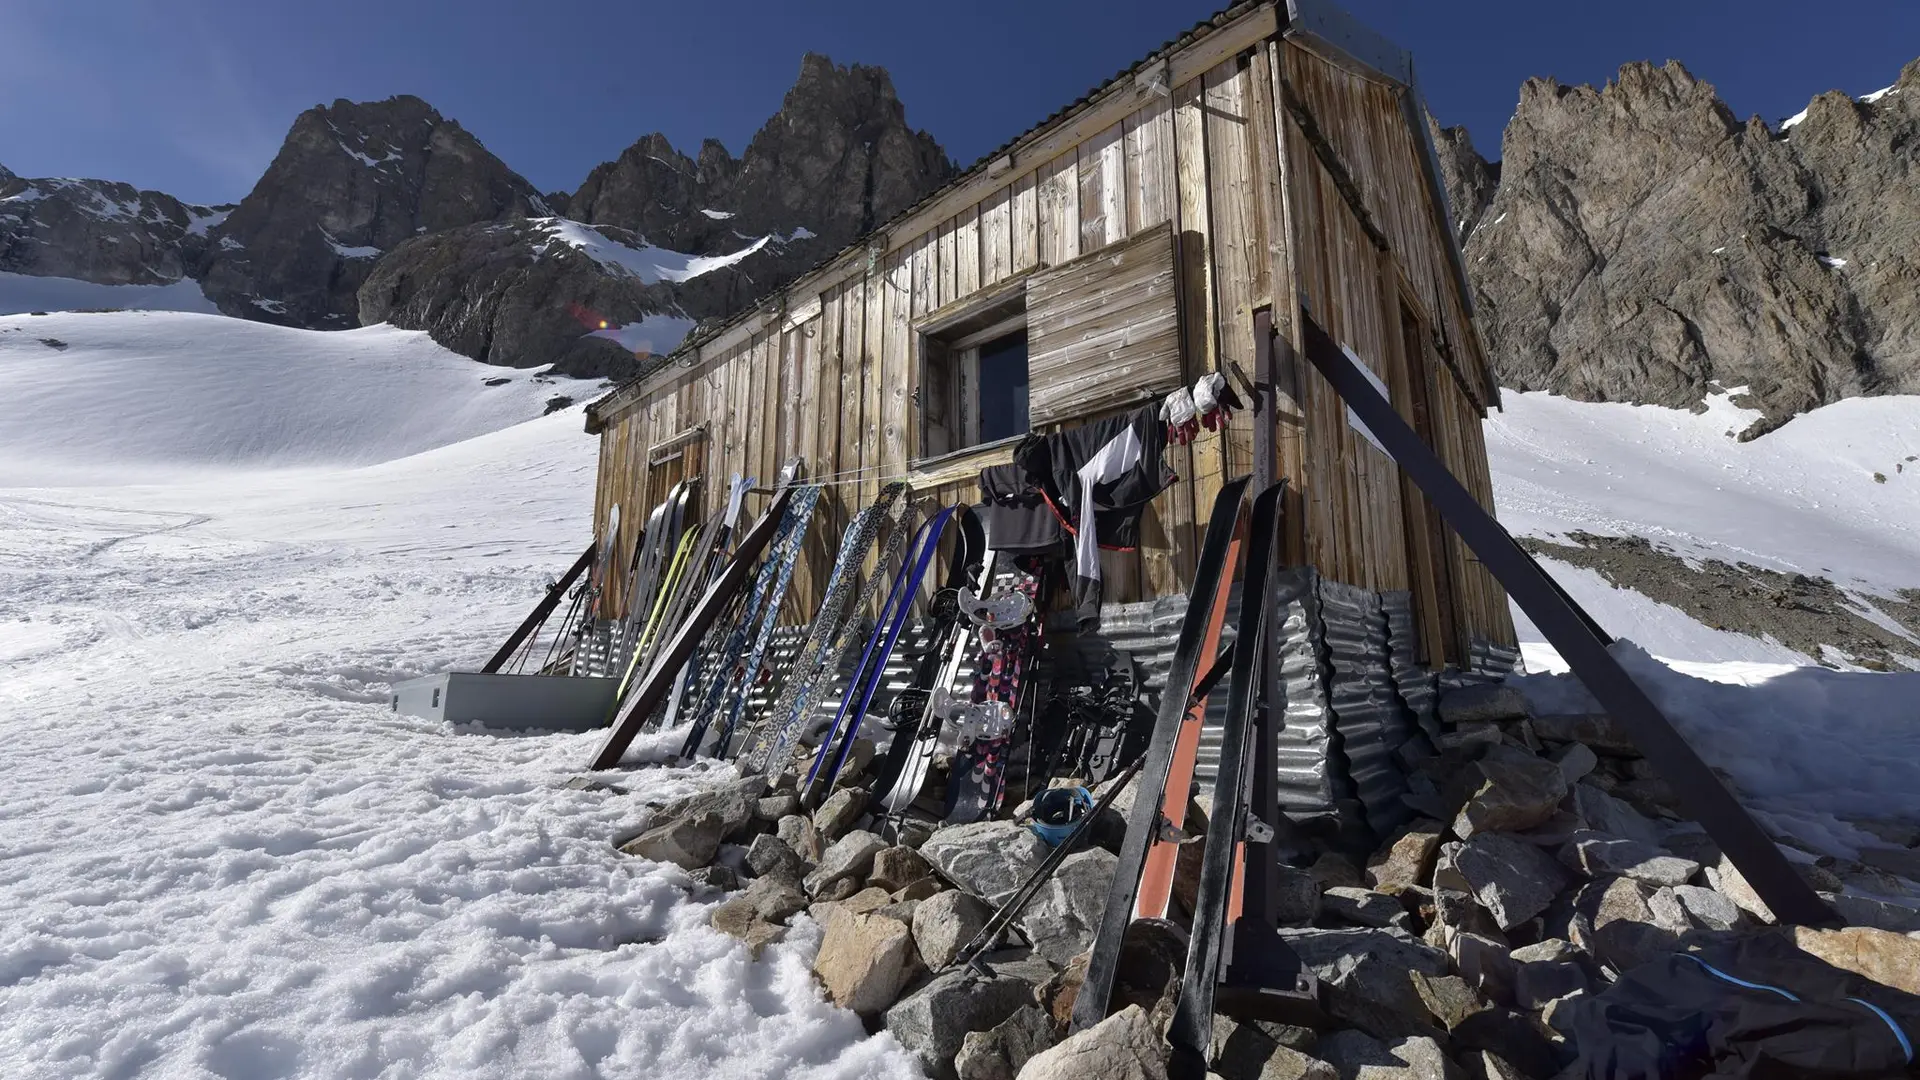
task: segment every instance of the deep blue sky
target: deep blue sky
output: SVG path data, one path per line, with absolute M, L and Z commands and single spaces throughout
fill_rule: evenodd
M 661 3 L 555 0 L 0 0 L 0 163 L 23 175 L 90 176 L 124 180 L 200 202 L 234 201 L 251 189 L 297 112 L 322 101 L 416 93 L 461 123 L 543 190 L 576 188 L 588 169 L 654 129 L 691 152 L 702 137 L 717 137 L 736 153 L 778 105 L 805 49 L 890 69 L 913 124 L 928 130 L 964 165 L 1218 8 L 1222 0 L 989 0 L 971 5 L 864 0 L 817 4 L 755 0 Z M 1784 0 L 1616 0 L 1608 4 L 1538 0 L 1346 0 L 1348 9 L 1414 52 L 1431 106 L 1444 123 L 1465 123 L 1490 157 L 1524 77 L 1549 74 L 1565 82 L 1602 82 L 1627 60 L 1677 58 L 1717 87 L 1737 114 L 1780 119 L 1826 88 L 1862 94 L 1893 82 L 1902 64 L 1920 54 L 1920 2 L 1863 0 L 1816 8 Z

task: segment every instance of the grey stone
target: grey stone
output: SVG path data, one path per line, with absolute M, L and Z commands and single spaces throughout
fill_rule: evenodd
M 1572 787 L 1569 808 L 1583 820 L 1589 829 L 1617 837 L 1658 845 L 1661 840 L 1661 830 L 1631 806 L 1594 786 L 1593 778 L 1589 777 Z
M 1480 832 L 1520 830 L 1539 825 L 1552 817 L 1567 794 L 1567 784 L 1559 766 L 1521 750 L 1503 746 L 1494 748 L 1485 758 L 1472 764 L 1467 784 L 1469 795 L 1452 822 L 1453 833 L 1467 840 Z
M 729 867 L 717 865 L 699 868 L 689 871 L 689 878 L 699 887 L 710 888 L 725 892 L 730 892 L 740 887 L 737 874 Z
M 837 902 L 847 900 L 861 891 L 862 887 L 857 877 L 843 877 L 826 883 L 811 894 L 816 901 Z
M 1525 1009 L 1538 1009 L 1551 1000 L 1588 989 L 1588 976 L 1580 961 L 1578 949 L 1569 942 L 1558 938 L 1513 950 L 1510 955 L 1515 970 L 1514 999 L 1516 1005 Z
M 968 1032 L 990 1030 L 1033 1001 L 1033 988 L 1023 980 L 1009 977 L 982 977 L 963 969 L 942 973 L 886 1010 L 884 1028 L 917 1057 L 922 1067 L 937 1080 L 958 1080 L 954 1062 Z
M 800 814 L 801 806 L 798 796 L 791 793 L 785 793 L 774 795 L 764 796 L 757 800 L 755 806 L 755 815 L 758 819 L 777 823 L 784 817 Z
M 1369 862 L 1367 873 L 1369 882 L 1376 888 L 1391 891 L 1400 888 L 1427 884 L 1446 826 L 1437 820 L 1420 819 L 1411 823 L 1377 852 Z
M 956 890 L 941 893 L 920 903 L 915 912 L 913 927 L 915 943 L 922 959 L 931 970 L 938 971 L 950 964 L 957 954 L 984 926 L 993 911 L 986 904 L 968 893 Z
M 1572 785 L 1593 771 L 1598 766 L 1598 760 L 1593 750 L 1581 742 L 1568 744 L 1551 754 L 1551 759 L 1559 768 L 1566 784 Z
M 838 840 L 845 835 L 864 811 L 867 803 L 868 795 L 865 790 L 858 788 L 840 788 L 828 796 L 813 816 L 813 823 L 825 841 L 830 843 Z
M 1143 1009 L 1133 1004 L 1030 1059 L 1018 1075 L 1018 1080 L 1167 1080 L 1167 1048 Z
M 818 861 L 824 849 L 818 832 L 807 817 L 795 814 L 782 817 L 776 824 L 774 835 L 784 842 L 807 863 L 814 863 Z
M 1428 1012 L 1448 1030 L 1455 1028 L 1469 1016 L 1486 1008 L 1487 1004 L 1465 979 L 1454 975 L 1431 977 L 1416 971 L 1408 973 L 1410 980 Z
M 896 901 L 921 900 L 930 898 L 947 889 L 945 885 L 936 875 L 929 874 L 895 891 L 892 898 Z
M 932 866 L 914 849 L 903 846 L 895 846 L 882 851 L 876 856 L 873 869 L 869 875 L 869 883 L 896 892 L 911 883 L 927 876 L 932 872 Z
M 1654 890 L 1628 877 L 1599 878 L 1580 889 L 1574 899 L 1574 915 L 1570 928 L 1572 942 L 1615 971 L 1624 972 L 1672 951 L 1679 945 L 1679 934 L 1658 925 L 1648 902 Z
M 797 882 L 803 878 L 809 869 L 808 864 L 785 842 L 772 834 L 763 834 L 755 838 L 748 848 L 746 856 L 747 864 L 757 876 L 781 876 Z
M 1395 929 L 1282 929 L 1278 932 L 1320 979 L 1366 1000 L 1407 1016 L 1423 1016 L 1423 1006 L 1407 975 L 1410 970 L 1437 977 L 1451 972 L 1447 954 Z
M 1477 902 L 1487 910 L 1502 930 L 1510 929 L 1540 914 L 1573 881 L 1567 871 L 1537 847 L 1498 833 L 1479 833 L 1467 841 L 1453 861 L 1460 876 L 1464 878 Z
M 1674 886 L 1688 883 L 1702 867 L 1696 862 L 1666 853 L 1663 849 L 1644 842 L 1613 837 L 1598 832 L 1586 831 L 1574 835 L 1560 853 L 1561 862 L 1573 870 L 1590 877 L 1619 874 L 1659 886 Z
M 829 915 L 812 968 L 831 1001 L 864 1017 L 876 1017 L 895 1001 L 906 981 L 912 947 L 909 928 L 893 919 L 840 909 Z
M 791 882 L 776 878 L 762 878 L 754 880 L 739 896 L 726 903 L 742 902 L 759 917 L 767 921 L 780 923 L 806 907 L 807 899 Z
M 1301 1047 L 1311 1047 L 1318 1039 L 1313 1030 L 1264 1021 L 1239 1021 L 1216 1014 L 1213 1023 L 1209 1061 L 1214 1073 L 1224 1080 L 1338 1080 L 1338 1075 L 1331 1065 L 1303 1052 Z
M 1847 925 L 1873 928 L 1894 933 L 1910 933 L 1920 931 L 1920 909 L 1876 898 L 1826 892 L 1820 895 Z
M 1503 1003 L 1513 1003 L 1516 999 L 1517 967 L 1505 942 L 1473 932 L 1460 932 L 1453 935 L 1447 945 L 1448 953 L 1460 975 L 1483 995 L 1492 1000 Z
M 1599 754 L 1618 756 L 1638 756 L 1639 752 L 1635 744 L 1609 715 L 1602 713 L 1562 713 L 1534 716 L 1532 723 L 1538 737 L 1549 743 L 1580 743 Z
M 853 832 L 835 842 L 823 855 L 819 864 L 805 879 L 805 887 L 809 894 L 818 897 L 828 887 L 842 881 L 857 881 L 871 871 L 876 855 L 887 847 L 886 843 L 871 833 Z
M 1028 828 L 1006 821 L 988 821 L 937 829 L 918 850 L 943 878 L 997 906 L 1014 893 L 1051 849 Z
M 1714 931 L 1728 931 L 1738 928 L 1743 922 L 1741 910 L 1729 898 L 1709 888 L 1686 884 L 1673 886 L 1672 892 L 1693 926 Z
M 693 816 L 668 818 L 623 845 L 620 850 L 627 854 L 674 864 L 690 871 L 712 862 L 725 832 L 725 821 L 719 813 L 708 810 Z
M 1504 683 L 1489 683 L 1466 686 L 1440 694 L 1437 705 L 1440 721 L 1447 725 L 1517 720 L 1529 717 L 1532 710 L 1527 698 L 1518 688 Z
M 1669 833 L 1660 840 L 1660 846 L 1672 854 L 1700 864 L 1704 867 L 1716 866 L 1722 858 L 1722 853 L 1718 845 L 1708 834 L 1695 828 L 1690 830 L 1677 830 Z
M 1027 1061 L 1053 1045 L 1053 1025 L 1046 1013 L 1034 1005 L 1026 1005 L 987 1032 L 968 1032 L 954 1061 L 959 1080 L 1014 1080 Z
M 1396 897 L 1372 890 L 1334 886 L 1320 895 L 1320 906 L 1327 915 L 1355 925 L 1373 927 L 1399 926 L 1407 930 L 1410 919 L 1404 906 Z
M 1344 856 L 1336 852 L 1326 852 L 1318 856 L 1308 871 L 1323 889 L 1337 886 L 1356 887 L 1363 885 L 1365 881 L 1360 869 Z
M 1675 935 L 1676 939 L 1694 929 L 1691 919 L 1671 887 L 1657 887 L 1646 899 L 1647 906 L 1653 917 L 1652 921 L 1654 925 Z
M 856 913 L 864 914 L 878 911 L 892 903 L 890 894 L 883 888 L 868 886 L 839 902 L 844 909 Z
M 1729 858 L 1723 856 L 1717 867 L 1707 867 L 1706 872 L 1708 883 L 1713 889 L 1725 896 L 1743 911 L 1763 923 L 1772 924 L 1777 922 L 1772 912 Z
M 1342 1080 L 1464 1080 L 1464 1074 L 1448 1059 L 1435 1040 L 1421 1036 L 1408 1037 L 1392 1043 L 1383 1042 L 1358 1031 L 1344 1030 L 1330 1033 L 1320 1040 L 1316 1052 L 1334 1068 Z
M 1092 946 L 1104 909 L 1118 858 L 1103 848 L 1091 848 L 1069 855 L 1034 895 L 1017 922 L 1037 954 L 1061 965 Z

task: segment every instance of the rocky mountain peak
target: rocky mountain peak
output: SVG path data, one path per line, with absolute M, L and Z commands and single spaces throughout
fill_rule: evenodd
M 1906 66 L 1895 88 L 1858 100 L 1834 91 L 1815 98 L 1805 113 L 1774 129 L 1756 117 L 1742 125 L 1709 84 L 1672 62 L 1627 64 L 1605 87 L 1563 86 L 1550 79 L 1529 80 L 1503 138 L 1505 157 L 1495 174 L 1463 138 L 1435 137 L 1464 242 L 1482 328 L 1503 384 L 1584 398 L 1694 407 L 1716 388 L 1747 388 L 1740 402 L 1767 415 L 1749 434 L 1761 434 L 1801 411 L 1854 394 L 1920 391 L 1920 220 L 1920 186 L 1912 182 L 1920 133 L 1920 61 Z M 1490 176 L 1499 184 L 1490 204 L 1480 197 Z
M 1429 114 L 1427 118 L 1429 130 L 1438 158 L 1450 208 L 1454 216 L 1457 240 L 1463 242 L 1479 224 L 1492 201 L 1498 184 L 1499 165 L 1490 163 L 1475 150 L 1467 129 L 1463 126 L 1443 127 Z
M 165 285 L 186 276 L 205 246 L 208 230 L 232 208 L 186 204 L 166 193 L 137 189 L 126 183 L 95 179 L 23 178 L 0 168 L 0 271 L 40 276 L 68 277 L 104 284 Z
M 837 65 L 823 55 L 811 52 L 802 59 L 799 76 L 783 98 L 782 108 L 761 127 L 737 160 L 717 140 L 706 140 L 693 161 L 658 134 L 643 137 L 612 162 L 596 167 L 569 202 L 570 216 L 589 223 L 614 225 L 641 233 L 651 242 L 685 252 L 720 255 L 761 234 L 790 234 L 803 227 L 820 239 L 814 249 L 828 252 L 889 218 L 952 174 L 952 165 L 930 135 L 911 129 L 887 71 L 877 67 Z
M 376 102 L 341 101 L 307 110 L 295 120 L 278 154 L 256 186 L 214 233 L 201 281 L 208 296 L 230 315 L 325 328 L 358 326 L 356 290 L 380 255 L 414 235 L 473 223 L 548 212 L 546 204 L 532 186 L 493 155 L 471 134 L 417 97 L 403 95 Z

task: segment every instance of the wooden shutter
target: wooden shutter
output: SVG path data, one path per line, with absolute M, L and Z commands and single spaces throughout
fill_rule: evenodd
M 1137 402 L 1173 389 L 1183 381 L 1172 226 L 1164 225 L 1033 276 L 1028 285 L 1029 389 L 1030 424 L 1036 426 Z

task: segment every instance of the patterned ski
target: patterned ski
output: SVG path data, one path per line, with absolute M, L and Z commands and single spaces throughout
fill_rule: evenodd
M 874 572 L 866 578 L 858 593 L 842 606 L 838 627 L 811 677 L 800 687 L 786 716 L 786 731 L 775 734 L 765 759 L 751 762 L 749 768 L 769 774 L 783 772 L 790 763 L 800 737 L 808 727 L 819 696 L 830 683 L 833 675 L 852 660 L 855 649 L 860 646 L 858 613 L 869 607 L 879 594 L 879 586 L 888 579 L 886 567 L 900 565 L 911 531 L 910 524 L 914 511 L 911 502 L 903 498 L 897 505 L 889 504 L 889 513 L 869 524 L 876 527 L 884 520 L 891 528 L 886 547 L 877 561 Z M 853 564 L 856 574 L 859 563 Z
M 981 624 L 980 638 L 983 642 L 971 704 L 956 707 L 948 719 L 958 735 L 958 746 L 949 775 L 946 824 L 961 824 L 982 820 L 998 809 L 1004 790 L 1007 757 L 1011 747 L 1017 709 L 1037 703 L 1026 700 L 1028 669 L 1038 648 L 1041 628 L 1038 618 L 1031 618 L 1037 609 L 1038 579 L 1016 568 L 1014 585 L 995 598 L 992 608 L 1008 614 L 1023 607 L 1028 619 L 1017 625 L 995 628 L 990 621 Z M 1024 597 L 1025 605 L 1006 603 L 1012 596 Z
M 744 671 L 747 649 L 759 632 L 766 600 L 785 564 L 790 575 L 791 567 L 786 556 L 797 553 L 798 544 L 789 544 L 796 531 L 803 534 L 819 496 L 819 487 L 793 489 L 785 512 L 756 575 L 741 612 L 720 651 L 722 658 L 734 661 L 723 665 L 707 687 L 683 750 L 683 757 L 692 757 L 700 751 L 712 729 L 712 722 L 723 712 Z M 723 728 L 718 734 L 731 735 Z
M 802 790 L 802 804 L 818 805 L 832 787 L 846 761 L 861 720 L 884 676 L 884 668 L 908 619 L 921 582 L 956 508 L 950 507 L 942 510 L 920 528 L 909 550 L 914 553 L 910 565 L 901 568 L 873 636 L 870 638 L 854 680 L 849 684 L 827 737 L 823 741 Z
M 741 674 L 717 744 L 715 756 L 725 758 L 730 756 L 747 699 L 759 678 L 772 635 L 779 619 L 782 604 L 804 546 L 806 537 L 821 491 L 818 486 L 802 488 L 796 497 L 795 524 L 785 540 L 785 547 L 778 547 L 770 556 L 770 561 L 777 561 L 778 567 L 771 591 L 764 601 L 764 615 Z
M 858 579 L 860 568 L 878 536 L 880 526 L 893 517 L 895 507 L 907 489 L 904 483 L 895 482 L 884 487 L 877 501 L 855 514 L 843 533 L 832 570 L 820 604 L 780 694 L 743 742 L 738 764 L 746 773 L 765 772 L 771 762 L 783 768 L 819 681 L 823 679 Z

